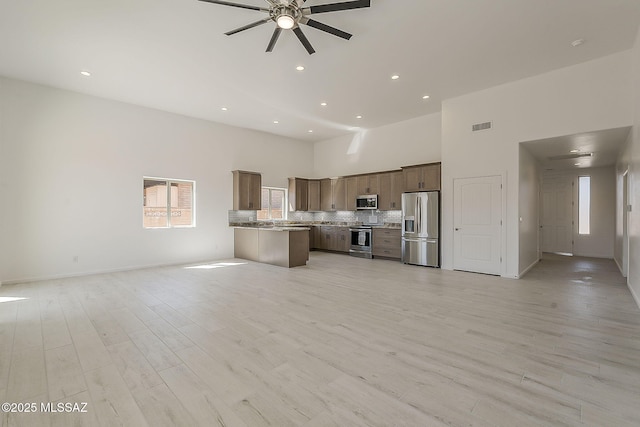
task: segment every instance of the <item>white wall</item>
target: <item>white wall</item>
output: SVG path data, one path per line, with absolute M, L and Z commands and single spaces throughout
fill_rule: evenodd
M 322 178 L 397 169 L 404 166 L 441 161 L 441 114 L 437 113 L 349 135 L 314 143 L 314 155 L 315 177 Z
M 519 264 L 518 273 L 520 277 L 523 274 L 539 261 L 540 257 L 539 244 L 539 214 L 540 168 L 538 162 L 530 152 L 526 148 L 520 145 L 519 184 Z
M 628 202 L 633 209 L 628 214 L 629 256 L 627 281 L 630 289 L 639 307 L 640 307 L 640 32 L 639 32 L 632 52 L 633 58 L 633 89 L 634 115 L 632 131 L 626 148 L 619 158 L 617 167 L 618 175 L 618 193 L 620 192 L 621 180 L 619 175 L 628 169 Z M 616 246 L 617 259 L 621 265 L 620 259 L 622 251 L 621 240 L 618 235 Z M 619 211 L 617 217 L 620 222 L 622 215 Z M 617 229 L 621 229 L 621 225 L 618 221 Z
M 226 258 L 233 256 L 233 232 L 227 225 L 228 210 L 232 207 L 232 169 L 262 171 L 264 185 L 287 186 L 286 176 L 303 175 L 313 168 L 313 145 L 308 143 L 163 112 L 12 80 L 0 78 L 0 199 L 2 203 L 0 223 L 0 282 L 11 282 L 174 263 Z M 172 178 L 192 179 L 196 181 L 197 227 L 192 229 L 166 229 L 146 230 L 142 228 L 142 179 L 144 175 Z
M 596 60 L 444 101 L 442 113 L 443 211 L 443 268 L 451 269 L 453 254 L 453 180 L 456 178 L 505 174 L 506 178 L 504 193 L 507 201 L 505 223 L 506 243 L 503 249 L 503 277 L 517 277 L 519 273 L 519 177 L 519 142 L 632 125 L 633 118 L 631 53 L 627 51 Z M 471 124 L 493 121 L 494 129 L 471 133 Z

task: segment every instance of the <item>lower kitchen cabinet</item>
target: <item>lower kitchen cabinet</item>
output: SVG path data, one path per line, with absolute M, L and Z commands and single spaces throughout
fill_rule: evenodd
M 336 227 L 335 251 L 348 253 L 350 249 L 351 238 L 351 234 L 349 228 L 350 227 Z
M 401 252 L 402 248 L 401 233 L 401 229 L 385 228 L 374 228 L 373 231 L 372 253 L 374 257 L 382 257 L 396 259 L 401 259 Z
M 348 227 L 332 226 L 314 226 L 312 229 L 313 239 L 312 237 L 313 245 L 313 249 L 341 252 L 349 252 L 350 246 L 350 233 Z

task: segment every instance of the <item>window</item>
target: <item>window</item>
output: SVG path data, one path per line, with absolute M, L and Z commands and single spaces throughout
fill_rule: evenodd
M 143 178 L 143 228 L 195 227 L 194 205 L 195 181 L 174 180 L 159 178 Z
M 262 187 L 262 197 L 261 202 L 263 210 L 257 211 L 257 220 L 267 220 L 286 219 L 286 190 L 281 188 Z
M 580 176 L 578 183 L 578 200 L 579 204 L 578 209 L 578 230 L 580 235 L 590 235 L 590 198 L 591 195 L 590 176 Z

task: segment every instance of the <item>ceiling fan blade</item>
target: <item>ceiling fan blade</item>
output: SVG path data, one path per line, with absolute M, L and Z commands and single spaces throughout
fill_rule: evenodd
M 307 25 L 317 29 L 334 35 L 342 38 L 348 40 L 352 37 L 352 34 L 347 33 L 343 31 L 333 27 L 314 20 L 312 19 L 308 19 L 307 22 L 302 22 Z
M 311 14 L 323 13 L 330 12 L 347 10 L 370 7 L 370 0 L 356 0 L 354 1 L 350 1 L 338 3 L 334 3 L 315 6 L 310 6 L 309 10 Z
M 265 18 L 267 19 L 260 20 L 249 24 L 244 26 L 230 31 L 225 33 L 225 35 L 230 36 L 245 30 L 250 29 L 268 22 L 271 21 L 271 18 Z
M 217 0 L 198 0 L 200 1 L 228 6 L 252 10 L 262 11 L 269 12 L 269 8 L 263 8 L 255 6 L 248 5 L 229 2 L 225 1 Z
M 280 35 L 282 30 L 280 27 L 276 26 L 276 27 L 270 41 L 266 50 L 266 52 L 272 52 L 278 39 Z
M 314 53 L 315 53 L 315 51 L 304 34 L 300 28 L 300 27 L 296 26 L 293 30 L 296 35 L 307 51 L 310 55 Z

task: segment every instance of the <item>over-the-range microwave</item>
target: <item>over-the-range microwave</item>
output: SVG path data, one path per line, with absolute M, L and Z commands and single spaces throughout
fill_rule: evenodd
M 378 195 L 360 195 L 356 197 L 356 210 L 378 210 Z

